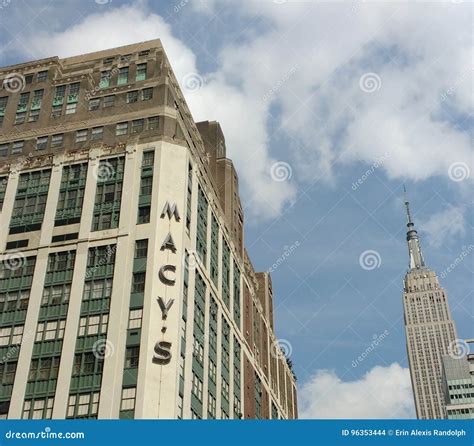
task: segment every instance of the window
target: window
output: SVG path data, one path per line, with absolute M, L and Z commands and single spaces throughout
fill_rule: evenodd
M 57 135 L 53 135 L 51 141 L 51 147 L 54 148 L 62 147 L 64 134 L 55 134 Z
M 100 107 L 100 103 L 101 99 L 99 98 L 89 99 L 89 111 L 91 111 L 98 110 Z
M 34 122 L 38 121 L 40 113 L 40 110 L 38 109 L 36 110 L 31 110 L 29 113 L 28 123 L 29 122 Z
M 111 73 L 108 69 L 107 71 L 103 71 L 102 70 L 99 84 L 99 88 L 101 89 L 108 88 L 110 84 Z
M 126 85 L 128 82 L 129 67 L 123 67 L 119 69 L 119 71 L 117 85 Z
M 199 377 L 193 373 L 192 384 L 192 392 L 196 398 L 200 401 L 202 401 L 202 392 L 203 384 Z
M 115 96 L 116 95 L 110 95 L 104 97 L 103 107 L 105 108 L 114 106 Z
M 123 388 L 122 390 L 121 405 L 121 409 L 119 410 L 134 410 L 135 408 L 136 389 L 137 388 L 134 387 L 130 388 Z
M 132 288 L 132 293 L 143 293 L 145 288 L 145 279 L 146 273 L 144 272 L 133 273 Z
M 39 82 L 43 82 L 47 80 L 48 74 L 48 70 L 44 70 L 37 73 L 37 77 L 36 81 Z
M 80 318 L 79 325 L 78 336 L 87 336 L 101 334 L 106 334 L 108 326 L 108 314 L 104 314 L 100 315 L 90 316 Z
M 7 157 L 9 153 L 9 144 L 0 144 L 0 157 Z
M 120 123 L 116 125 L 116 136 L 120 136 L 125 135 L 128 133 L 128 123 L 126 122 L 124 123 Z
M 153 130 L 158 129 L 159 123 L 159 118 L 157 115 L 156 117 L 152 117 L 148 118 L 148 130 Z
M 140 119 L 136 120 L 133 120 L 132 122 L 131 133 L 133 134 L 142 132 L 144 129 L 144 119 Z
M 70 418 L 79 417 L 96 416 L 98 412 L 99 400 L 99 392 L 95 392 L 95 393 L 72 395 L 69 396 L 67 413 L 67 417 Z
M 138 64 L 136 68 L 136 81 L 142 81 L 146 79 L 147 64 L 145 63 L 140 63 L 142 64 Z
M 215 418 L 216 412 L 216 400 L 214 396 L 210 394 L 208 397 L 208 412 L 211 418 Z
M 47 147 L 48 140 L 48 136 L 43 136 L 45 137 L 38 137 L 36 143 L 36 150 L 45 150 Z
M 24 142 L 25 141 L 17 141 L 13 143 L 12 148 L 12 154 L 18 154 L 23 152 Z
M 58 105 L 60 106 L 53 106 L 52 109 L 51 117 L 56 119 L 57 118 L 61 117 L 62 113 L 62 105 Z
M 153 177 L 149 176 L 147 177 L 143 177 L 141 180 L 140 191 L 140 195 L 151 195 L 152 191 L 152 189 Z
M 72 376 L 78 376 L 91 375 L 95 373 L 99 374 L 102 373 L 103 367 L 103 356 L 94 352 L 88 352 L 84 353 L 80 353 L 75 355 Z
M 138 101 L 138 91 L 132 91 L 127 93 L 126 100 L 127 103 L 134 103 Z
M 70 301 L 69 300 L 70 295 L 70 291 L 71 284 L 65 285 L 57 285 L 44 288 L 43 292 L 42 301 L 42 305 L 56 305 Z
M 110 298 L 112 291 L 112 279 L 105 279 L 102 280 L 87 281 L 84 286 L 83 295 L 83 300 L 94 299 Z
M 141 240 L 137 240 L 135 244 L 135 254 L 134 259 L 141 258 L 145 258 L 147 257 L 148 239 L 145 239 Z
M 150 221 L 150 206 L 141 206 L 138 211 L 138 224 L 142 224 L 149 223 Z
M 146 88 L 142 90 L 141 95 L 142 97 L 140 98 L 144 101 L 152 99 L 153 95 L 153 88 Z
M 66 320 L 59 320 L 55 321 L 42 322 L 38 323 L 35 341 L 38 342 L 52 340 L 59 340 L 63 338 Z
M 15 345 L 20 345 L 22 340 L 23 334 L 24 326 L 15 326 L 13 327 L 8 327 L 0 328 L 0 346 Z
M 3 385 L 8 384 L 13 384 L 16 372 L 17 366 L 17 362 L 3 362 L 1 363 L 0 364 L 0 379 Z
M 79 92 L 80 88 L 80 84 L 81 83 L 77 82 L 69 85 L 69 95 L 77 95 Z
M 76 131 L 76 143 L 83 142 L 87 140 L 87 136 L 88 130 L 86 129 L 82 129 L 84 130 L 80 130 Z
M 91 140 L 99 140 L 103 138 L 103 127 L 96 127 L 92 129 L 91 134 Z
M 67 115 L 71 114 L 75 114 L 76 113 L 77 103 L 71 103 L 66 105 L 66 109 L 65 114 Z
M 129 314 L 128 329 L 137 329 L 141 328 L 142 317 L 143 309 L 132 309 L 134 310 L 130 310 Z
M 36 359 L 32 359 L 31 362 L 29 374 L 28 379 L 29 382 L 37 381 L 41 381 L 53 379 L 57 379 L 60 361 L 60 356 L 56 357 L 44 357 Z
M 29 100 L 30 93 L 28 92 L 24 93 L 21 93 L 18 106 L 25 106 L 28 104 Z
M 153 166 L 154 160 L 154 151 L 147 151 L 143 153 L 142 166 L 142 168 L 145 167 Z
M 52 419 L 52 412 L 54 404 L 54 398 L 52 397 L 50 398 L 39 399 L 31 400 L 25 400 L 23 407 L 22 419 Z
M 55 91 L 55 96 L 56 98 L 60 98 L 65 96 L 66 89 L 66 85 L 59 85 L 61 86 L 56 86 Z
M 138 367 L 139 359 L 139 346 L 134 346 L 132 347 L 127 347 L 126 351 L 125 360 L 125 368 L 136 368 Z
M 14 124 L 21 124 L 25 122 L 26 116 L 26 112 L 17 112 L 15 116 L 15 119 Z
M 29 74 L 25 75 L 25 81 L 26 85 L 28 85 L 32 83 L 33 78 L 33 74 Z
M 103 60 L 103 64 L 106 65 L 112 63 L 114 61 L 114 57 L 108 57 L 104 59 Z
M 132 56 L 132 54 L 125 54 L 127 55 L 122 55 L 120 59 L 121 62 L 126 62 L 131 60 Z

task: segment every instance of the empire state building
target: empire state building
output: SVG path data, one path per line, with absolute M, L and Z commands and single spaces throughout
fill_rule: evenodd
M 445 418 L 445 411 L 442 380 L 442 356 L 449 354 L 457 338 L 455 324 L 451 317 L 446 291 L 440 285 L 436 273 L 425 265 L 418 235 L 410 213 L 409 203 L 405 198 L 405 203 L 407 215 L 407 240 L 409 255 L 409 268 L 404 279 L 404 292 L 403 296 L 404 314 L 408 358 L 417 416 L 418 419 L 436 419 Z

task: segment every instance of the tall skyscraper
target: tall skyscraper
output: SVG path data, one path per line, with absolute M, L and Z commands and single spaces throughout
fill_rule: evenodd
M 409 255 L 409 269 L 405 275 L 403 300 L 408 359 L 417 417 L 421 419 L 440 419 L 445 417 L 445 409 L 444 392 L 442 378 L 442 356 L 447 354 L 454 348 L 456 337 L 456 331 L 454 322 L 451 317 L 447 295 L 444 289 L 440 286 L 436 273 L 426 266 L 423 256 L 418 235 L 410 213 L 409 202 L 405 198 L 405 203 L 407 215 L 407 239 Z
M 297 418 L 295 378 L 279 346 L 273 330 L 272 287 L 269 273 L 256 273 L 243 245 L 243 214 L 238 191 L 238 177 L 227 155 L 224 137 L 218 122 L 194 122 L 160 41 L 156 40 L 64 59 L 53 57 L 0 69 L 0 126 L 0 418 Z

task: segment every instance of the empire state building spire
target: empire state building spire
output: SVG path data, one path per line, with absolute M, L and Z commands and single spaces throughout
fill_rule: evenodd
M 405 196 L 404 200 L 407 214 L 407 241 L 409 253 L 409 264 L 410 270 L 424 268 L 425 266 L 424 259 L 422 253 L 419 239 L 418 234 L 413 223 L 410 211 L 409 203 L 406 192 L 406 188 L 404 187 Z

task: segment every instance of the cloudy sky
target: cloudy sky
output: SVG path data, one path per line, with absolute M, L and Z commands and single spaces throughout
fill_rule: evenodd
M 47 56 L 68 56 L 160 37 L 196 120 L 219 120 L 225 133 L 229 157 L 234 160 L 239 173 L 246 218 L 246 243 L 257 270 L 273 270 L 277 334 L 294 363 L 298 379 L 301 417 L 327 418 L 414 417 L 414 411 L 406 355 L 401 296 L 403 276 L 408 266 L 402 184 L 406 184 L 427 263 L 441 275 L 461 337 L 472 337 L 473 296 L 472 275 L 474 268 L 472 184 L 474 161 L 472 145 L 472 108 L 471 5 L 461 0 L 428 3 L 361 1 L 338 3 L 283 0 L 250 2 L 181 0 L 171 1 L 70 0 L 60 2 L 7 0 L 0 2 L 0 61 L 2 66 Z M 467 249 L 468 253 L 457 267 L 447 273 L 449 265 Z

